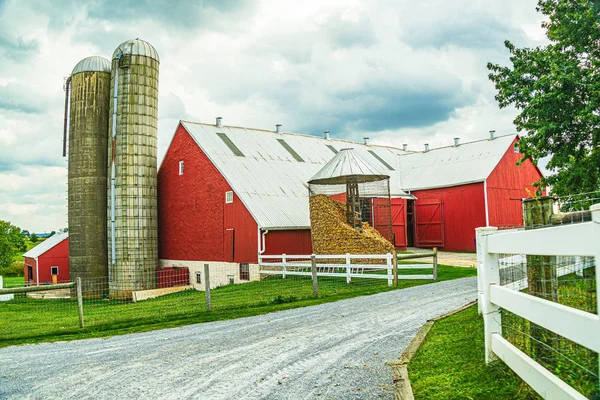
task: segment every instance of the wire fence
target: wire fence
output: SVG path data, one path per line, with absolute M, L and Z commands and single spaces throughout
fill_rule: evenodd
M 367 274 L 385 274 L 379 279 L 367 278 L 354 275 L 349 282 L 346 276 L 318 276 L 318 297 L 315 297 L 313 280 L 311 275 L 275 275 L 271 273 L 261 273 L 258 265 L 240 265 L 237 271 L 232 271 L 231 266 L 211 265 L 209 277 L 204 274 L 201 267 L 198 271 L 185 268 L 136 275 L 125 287 L 151 289 L 124 291 L 120 287 L 112 287 L 108 278 L 81 278 L 81 292 L 84 321 L 84 328 L 80 327 L 76 287 L 25 293 L 14 293 L 4 301 L 0 298 L 0 341 L 5 344 L 38 341 L 42 338 L 54 339 L 87 332 L 109 331 L 113 334 L 143 330 L 195 322 L 201 322 L 251 315 L 293 307 L 297 307 L 382 292 L 395 289 L 389 282 L 387 269 L 362 269 Z M 424 265 L 422 270 L 418 268 L 399 270 L 398 274 L 431 274 L 431 265 Z M 424 279 L 403 281 L 400 287 L 405 287 L 432 282 Z M 6 282 L 5 287 L 23 287 L 23 282 Z M 442 280 L 448 273 L 444 266 L 440 271 Z M 207 283 L 210 288 L 210 304 L 205 290 Z M 41 285 L 42 289 L 52 289 L 55 285 Z
M 550 256 L 511 254 L 499 254 L 500 285 L 505 287 L 583 311 L 594 314 L 598 313 L 595 267 L 594 257 Z M 592 399 L 600 398 L 599 361 L 597 353 L 556 334 L 506 310 L 501 310 L 502 336 L 526 354 L 581 393 Z

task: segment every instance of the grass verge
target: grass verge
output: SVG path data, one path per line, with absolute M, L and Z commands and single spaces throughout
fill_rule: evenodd
M 9 322 L 0 326 L 0 347 L 18 344 L 100 337 L 174 327 L 197 323 L 246 317 L 287 309 L 314 305 L 393 290 L 384 279 L 354 279 L 350 285 L 344 279 L 330 278 L 319 278 L 319 298 L 312 298 L 312 282 L 310 278 L 299 277 L 282 279 L 278 277 L 272 277 L 261 281 L 221 287 L 211 291 L 213 311 L 206 312 L 204 292 L 190 290 L 137 303 L 121 303 L 110 300 L 98 299 L 84 300 L 85 329 L 78 327 L 77 301 L 62 299 L 48 300 L 33 299 L 21 296 L 10 302 L 0 302 L 0 320 Z M 475 276 L 475 269 L 439 265 L 438 281 Z M 430 280 L 399 280 L 398 289 L 430 283 Z M 428 270 L 410 270 L 411 274 L 423 274 Z
M 520 400 L 541 399 L 537 394 L 502 362 L 486 365 L 484 359 L 484 338 L 483 320 L 477 316 L 477 306 L 473 306 L 465 310 L 435 323 L 422 346 L 408 365 L 408 371 L 415 399 L 516 399 Z

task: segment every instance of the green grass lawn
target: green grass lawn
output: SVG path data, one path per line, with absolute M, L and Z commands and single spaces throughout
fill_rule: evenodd
M 416 399 L 504 399 L 509 400 L 539 399 L 540 397 L 502 362 L 486 365 L 484 359 L 484 334 L 483 319 L 477 315 L 477 305 L 467 309 L 434 324 L 424 343 L 408 366 L 409 376 Z
M 6 276 L 8 277 L 3 277 L 3 286 L 6 287 L 23 286 L 24 284 L 24 277 L 20 276 L 14 277 Z
M 0 302 L 0 321 L 9 322 L 0 324 L 0 347 L 16 344 L 110 336 L 179 326 L 196 323 L 245 317 L 287 309 L 313 305 L 393 290 L 384 279 L 353 279 L 349 285 L 344 279 L 319 277 L 319 298 L 312 298 L 312 282 L 310 278 L 289 276 L 285 279 L 273 277 L 256 282 L 224 286 L 211 291 L 213 310 L 207 313 L 205 306 L 205 293 L 191 290 L 136 303 L 126 303 L 101 299 L 84 300 L 85 328 L 78 328 L 77 302 L 67 299 L 41 300 L 17 296 L 12 302 Z M 475 276 L 475 269 L 439 265 L 438 281 Z M 398 289 L 430 283 L 430 280 L 399 280 Z M 412 274 L 430 273 L 430 270 L 410 270 Z

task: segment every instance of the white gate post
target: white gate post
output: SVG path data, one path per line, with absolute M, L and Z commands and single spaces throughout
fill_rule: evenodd
M 592 220 L 595 224 L 595 233 L 594 238 L 600 242 L 600 210 L 600 204 L 596 204 L 589 207 L 592 215 Z M 596 299 L 600 299 L 600 286 L 598 282 L 600 275 L 600 243 L 595 247 L 596 253 L 594 256 L 595 267 L 596 287 Z M 597 301 L 597 315 L 600 315 L 600 301 Z M 600 371 L 600 356 L 599 359 L 599 368 Z
M 485 359 L 486 363 L 493 361 L 497 358 L 494 354 L 491 348 L 491 339 L 493 334 L 502 334 L 500 308 L 490 302 L 490 285 L 499 285 L 500 283 L 498 260 L 498 255 L 488 253 L 488 242 L 491 235 L 499 229 L 495 227 L 477 228 L 478 240 L 478 246 L 481 245 L 481 249 L 478 252 L 478 275 L 481 285 L 481 308 L 484 320 L 485 344 Z
M 351 275 L 350 277 L 351 271 L 351 265 L 350 254 L 348 253 L 346 253 L 346 271 L 347 277 L 346 277 L 348 285 L 351 281 Z
M 392 286 L 393 282 L 392 263 L 392 255 L 389 253 L 387 253 L 386 256 L 387 269 L 388 281 L 388 286 Z
M 286 254 L 282 254 L 282 278 L 285 279 L 286 275 Z
M 486 228 L 481 227 L 476 229 L 476 253 L 477 261 L 476 259 L 477 277 L 478 307 L 478 314 L 481 315 L 482 313 L 483 291 L 481 281 L 483 256 L 482 249 L 483 240 L 481 237 L 483 233 Z

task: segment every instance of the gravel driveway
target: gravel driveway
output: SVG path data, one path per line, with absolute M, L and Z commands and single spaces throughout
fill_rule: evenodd
M 476 299 L 476 282 L 475 277 L 442 282 L 315 306 L 283 311 L 259 316 L 107 338 L 11 347 L 0 349 L 0 399 L 46 399 L 50 398 L 97 399 L 314 399 L 358 399 L 393 398 L 390 368 L 383 363 L 396 359 L 420 327 L 430 318 L 448 312 Z

